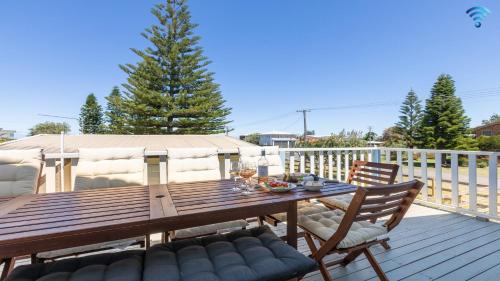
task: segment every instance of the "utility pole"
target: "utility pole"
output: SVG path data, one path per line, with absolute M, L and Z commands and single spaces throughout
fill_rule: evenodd
M 309 112 L 312 110 L 308 109 L 301 109 L 296 111 L 303 114 L 303 124 L 304 128 L 303 139 L 304 143 L 306 141 L 307 129 L 307 112 Z

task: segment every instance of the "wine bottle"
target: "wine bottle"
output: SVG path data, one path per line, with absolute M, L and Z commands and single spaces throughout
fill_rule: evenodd
M 268 180 L 268 171 L 269 163 L 265 156 L 265 150 L 262 150 L 261 154 L 261 158 L 258 161 L 258 170 L 257 168 L 258 174 L 258 184 L 269 181 Z

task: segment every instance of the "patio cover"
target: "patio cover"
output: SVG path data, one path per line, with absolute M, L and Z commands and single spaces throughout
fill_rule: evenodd
M 249 146 L 254 146 L 253 144 L 231 137 L 223 135 L 64 135 L 64 153 L 78 152 L 78 148 L 95 148 L 118 147 L 145 147 L 147 151 L 163 151 L 170 148 L 214 147 L 224 150 L 237 150 L 238 147 Z M 60 135 L 35 135 L 37 136 L 28 137 L 0 144 L 0 150 L 23 149 L 42 148 L 45 153 L 60 153 Z

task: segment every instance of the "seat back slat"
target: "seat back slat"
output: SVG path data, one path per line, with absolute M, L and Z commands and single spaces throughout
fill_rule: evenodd
M 379 163 L 375 162 L 361 161 L 353 161 L 353 165 L 349 173 L 348 183 L 352 183 L 354 181 L 359 183 L 363 183 L 369 185 L 392 184 L 394 183 L 399 167 L 397 164 Z

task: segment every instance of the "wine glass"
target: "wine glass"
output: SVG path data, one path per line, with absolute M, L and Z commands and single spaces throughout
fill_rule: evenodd
M 242 162 L 240 168 L 240 176 L 244 178 L 246 183 L 245 185 L 242 193 L 246 195 L 251 193 L 250 192 L 250 188 L 249 190 L 250 184 L 250 178 L 256 174 L 256 164 L 253 162 Z
M 230 173 L 231 179 L 234 179 L 234 185 L 232 189 L 232 191 L 237 192 L 241 191 L 241 189 L 238 182 L 240 178 L 241 178 L 239 174 L 240 172 L 240 162 L 236 161 L 231 161 L 230 164 Z

